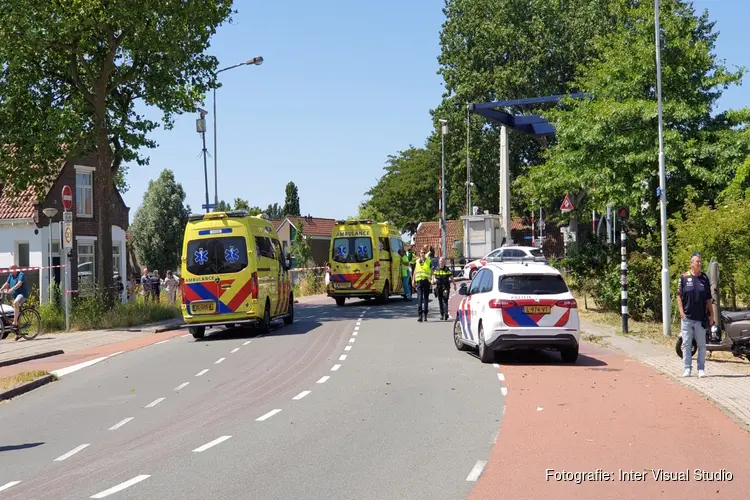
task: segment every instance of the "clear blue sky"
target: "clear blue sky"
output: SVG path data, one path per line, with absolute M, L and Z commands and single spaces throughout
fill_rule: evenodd
M 262 66 L 241 67 L 221 74 L 222 89 L 217 90 L 219 198 L 230 201 L 239 196 L 264 209 L 270 203 L 283 203 L 285 185 L 292 179 L 299 187 L 302 213 L 320 217 L 340 218 L 355 215 L 366 191 L 381 177 L 386 156 L 413 145 L 421 146 L 433 127 L 428 111 L 439 103 L 443 90 L 441 78 L 436 74 L 443 0 L 383 0 L 376 2 L 333 0 L 282 2 L 256 2 L 237 0 L 235 22 L 219 29 L 210 52 L 218 57 L 221 68 L 260 54 L 265 60 Z M 172 169 L 187 193 L 187 201 L 197 213 L 205 199 L 200 135 L 195 131 L 195 115 L 182 115 L 171 131 L 158 130 L 152 135 L 160 147 L 148 152 L 152 163 L 146 167 L 132 166 L 128 178 L 130 189 L 123 198 L 134 216 L 149 182 L 165 168 Z M 707 8 L 720 33 L 716 53 L 730 65 L 750 66 L 746 45 L 750 3 L 745 0 L 695 0 L 697 11 Z M 720 108 L 750 106 L 747 87 L 727 90 L 720 103 Z M 213 153 L 212 117 L 209 113 L 206 140 L 209 153 Z M 210 202 L 213 202 L 213 157 L 208 157 Z M 213 111 L 210 93 L 203 108 Z

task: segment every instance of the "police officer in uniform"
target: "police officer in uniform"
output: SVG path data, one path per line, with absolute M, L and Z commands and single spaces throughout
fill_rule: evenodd
M 401 273 L 403 286 L 406 300 L 411 301 L 411 297 L 412 293 L 410 286 L 411 279 L 410 278 L 410 274 L 411 270 L 409 260 L 402 247 L 398 252 L 401 262 Z
M 440 318 L 444 320 L 449 320 L 448 309 L 448 301 L 450 293 L 450 285 L 452 282 L 454 290 L 456 290 L 456 285 L 454 280 L 452 271 L 446 266 L 445 258 L 440 256 L 438 268 L 434 272 L 433 279 L 436 286 L 436 294 L 438 299 L 440 310 Z
M 413 277 L 417 257 L 414 251 L 413 245 L 409 247 L 409 249 L 406 254 L 410 268 L 411 274 Z
M 419 322 L 426 321 L 428 310 L 430 289 L 431 285 L 432 272 L 430 259 L 426 258 L 424 250 L 420 250 L 419 258 L 415 264 L 415 270 L 412 279 L 412 288 L 417 290 L 418 298 L 418 306 Z

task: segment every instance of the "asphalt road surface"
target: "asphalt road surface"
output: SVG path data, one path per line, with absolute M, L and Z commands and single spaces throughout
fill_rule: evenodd
M 437 302 L 431 302 L 431 322 L 416 322 L 416 303 L 394 299 L 386 306 L 358 300 L 339 308 L 328 298 L 298 305 L 296 322 L 260 337 L 243 330 L 220 331 L 199 341 L 185 335 L 110 358 L 0 406 L 0 497 L 7 499 L 63 499 L 96 498 L 127 499 L 262 499 L 285 498 L 338 499 L 455 499 L 467 497 L 490 455 L 503 413 L 503 398 L 495 367 L 480 363 L 472 354 L 457 351 L 452 342 L 452 322 L 437 322 Z

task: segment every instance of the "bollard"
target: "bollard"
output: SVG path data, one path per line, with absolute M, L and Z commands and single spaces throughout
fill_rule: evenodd
M 624 230 L 621 230 L 621 305 L 622 327 L 622 333 L 628 333 L 628 317 L 627 294 L 627 266 L 626 243 L 626 234 Z

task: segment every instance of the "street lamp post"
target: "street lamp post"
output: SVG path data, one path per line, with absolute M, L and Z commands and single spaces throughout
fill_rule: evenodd
M 214 211 L 218 208 L 219 201 L 218 200 L 218 185 L 217 162 L 217 122 L 216 99 L 216 82 L 218 74 L 241 66 L 250 65 L 261 65 L 263 62 L 263 57 L 258 56 L 247 60 L 241 63 L 230 66 L 219 70 L 214 73 L 213 98 L 213 119 L 214 151 L 214 160 L 215 202 Z
M 56 208 L 50 207 L 42 210 L 43 214 L 48 218 L 48 252 L 49 250 L 48 257 L 48 302 L 51 303 L 52 301 L 52 292 L 51 294 L 53 280 L 52 267 L 52 234 L 51 229 L 52 219 L 57 215 L 58 211 Z
M 671 330 L 670 326 L 671 315 L 667 235 L 666 177 L 665 168 L 665 159 L 663 145 L 662 95 L 661 84 L 660 34 L 659 13 L 660 9 L 659 0 L 655 0 L 655 34 L 656 56 L 657 88 L 658 116 L 659 158 L 659 168 L 660 186 L 658 192 L 660 200 L 661 238 L 662 262 L 662 300 L 663 322 L 663 332 L 665 336 L 670 336 Z
M 201 134 L 202 138 L 203 147 L 202 151 L 204 163 L 205 192 L 205 208 L 207 214 L 210 208 L 208 184 L 207 161 L 206 157 L 207 153 L 205 141 L 206 123 L 205 116 L 207 111 L 199 108 L 200 118 L 196 120 L 196 131 Z
M 446 199 L 445 176 L 445 135 L 448 133 L 447 120 L 443 119 L 439 119 L 440 123 L 442 124 L 441 143 L 442 155 L 441 178 L 441 213 L 440 217 L 441 233 L 441 254 L 444 259 L 447 255 L 446 215 Z

